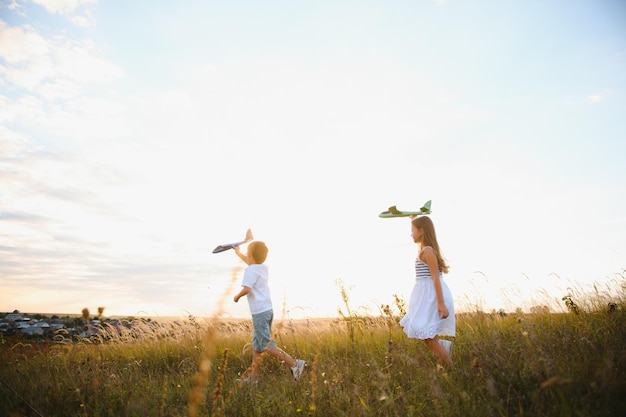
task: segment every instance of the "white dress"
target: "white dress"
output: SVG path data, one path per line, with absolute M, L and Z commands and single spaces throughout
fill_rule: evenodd
M 433 281 L 431 277 L 428 266 L 420 260 L 418 255 L 415 262 L 416 276 L 416 280 L 410 297 L 408 311 L 406 315 L 401 319 L 400 324 L 408 337 L 424 340 L 433 338 L 436 336 L 455 336 L 455 319 L 453 299 L 450 291 L 443 279 L 443 275 L 440 271 L 439 275 L 445 304 L 449 311 L 449 315 L 445 320 L 439 317 L 436 294 Z

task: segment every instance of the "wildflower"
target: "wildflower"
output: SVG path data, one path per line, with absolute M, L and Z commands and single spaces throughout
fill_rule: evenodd
M 479 368 L 480 366 L 480 362 L 478 358 L 479 357 L 475 357 L 472 361 L 471 366 L 474 368 Z
M 610 316 L 614 314 L 616 308 L 616 304 L 612 302 L 609 302 L 608 305 L 608 315 Z

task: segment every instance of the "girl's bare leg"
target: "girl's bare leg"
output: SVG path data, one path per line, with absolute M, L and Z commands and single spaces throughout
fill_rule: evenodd
M 432 351 L 435 356 L 443 366 L 449 367 L 453 365 L 452 359 L 451 358 L 443 347 L 439 342 L 438 336 L 432 339 L 428 339 L 424 340 L 428 348 Z

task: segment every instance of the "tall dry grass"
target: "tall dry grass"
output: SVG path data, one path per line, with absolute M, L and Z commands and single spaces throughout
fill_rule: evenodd
M 592 416 L 623 415 L 626 411 L 626 291 L 623 285 L 618 293 L 598 289 L 595 293 L 569 292 L 562 297 L 566 312 L 552 313 L 542 308 L 530 313 L 487 313 L 480 311 L 458 314 L 453 354 L 455 364 L 450 370 L 439 367 L 423 343 L 406 338 L 397 322 L 405 305 L 397 296 L 381 307 L 379 316 L 358 316 L 359 307 L 351 306 L 349 289 L 343 289 L 343 315 L 335 319 L 278 321 L 274 334 L 279 347 L 309 362 L 302 380 L 294 382 L 288 369 L 275 361 L 263 361 L 259 386 L 240 385 L 235 380 L 245 374 L 250 362 L 251 321 L 220 320 L 219 315 L 206 319 L 191 318 L 182 322 L 136 323 L 134 330 L 76 342 L 35 342 L 13 339 L 0 339 L 0 415 L 23 416 L 302 416 Z

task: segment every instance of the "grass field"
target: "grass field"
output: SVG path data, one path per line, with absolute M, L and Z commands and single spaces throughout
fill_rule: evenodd
M 76 342 L 37 342 L 12 338 L 0 339 L 0 416 L 303 416 L 626 416 L 626 307 L 623 285 L 620 293 L 598 293 L 583 299 L 563 297 L 568 313 L 551 313 L 540 308 L 531 314 L 471 312 L 457 315 L 457 332 L 452 355 L 455 365 L 447 370 L 437 365 L 424 343 L 406 338 L 397 322 L 404 306 L 397 298 L 388 306 L 381 306 L 379 316 L 359 317 L 350 306 L 345 291 L 341 318 L 275 322 L 274 333 L 279 346 L 292 355 L 308 361 L 303 379 L 295 383 L 288 368 L 271 358 L 264 359 L 259 386 L 240 385 L 237 381 L 250 365 L 251 322 L 190 318 L 184 322 L 168 321 L 130 332 Z

